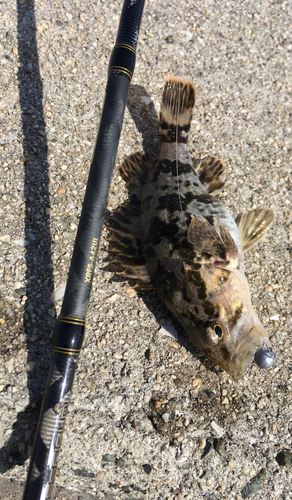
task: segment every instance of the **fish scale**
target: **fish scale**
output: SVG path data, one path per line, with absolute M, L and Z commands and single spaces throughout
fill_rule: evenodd
M 222 160 L 208 155 L 192 159 L 188 147 L 188 138 L 195 99 L 195 89 L 192 83 L 170 77 L 165 83 L 160 114 L 161 149 L 158 157 L 149 159 L 145 153 L 135 153 L 126 158 L 120 167 L 120 173 L 129 191 L 129 199 L 113 215 L 109 232 L 110 250 L 115 256 L 115 262 L 123 267 L 120 275 L 138 280 L 136 286 L 145 289 L 154 288 L 183 327 L 193 343 L 215 363 L 225 370 L 236 380 L 242 377 L 254 357 L 260 367 L 270 367 L 274 357 L 263 360 L 264 354 L 272 352 L 268 335 L 251 303 L 249 288 L 244 272 L 243 253 L 264 237 L 273 219 L 273 211 L 267 208 L 254 209 L 244 214 L 240 213 L 234 219 L 215 195 L 223 189 L 225 177 L 225 166 Z

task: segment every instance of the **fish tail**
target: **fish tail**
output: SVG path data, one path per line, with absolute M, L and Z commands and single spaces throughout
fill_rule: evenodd
M 162 142 L 171 143 L 187 143 L 188 133 L 190 129 L 193 110 L 195 102 L 195 88 L 192 82 L 182 80 L 178 78 L 170 77 L 165 82 L 160 113 L 160 132 Z

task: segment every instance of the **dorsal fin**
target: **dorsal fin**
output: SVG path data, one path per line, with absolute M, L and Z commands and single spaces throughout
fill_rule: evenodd
M 196 174 L 206 190 L 210 194 L 214 195 L 218 193 L 222 190 L 225 183 L 225 176 L 226 168 L 223 160 L 217 158 L 209 155 L 204 156 L 199 159 L 193 159 L 193 166 L 195 170 Z
M 220 235 L 216 230 L 203 216 L 201 219 L 193 217 L 188 229 L 188 237 L 194 248 L 201 256 L 203 262 L 212 264 L 219 267 L 226 267 L 237 268 L 239 264 L 238 254 L 238 250 L 232 237 L 222 224 L 217 219 Z
M 143 182 L 145 174 L 145 165 L 147 161 L 146 154 L 143 152 L 136 152 L 125 158 L 119 168 L 119 172 L 122 178 L 125 182 L 128 190 L 131 193 L 135 193 L 139 196 L 141 195 L 141 191 L 143 187 Z
M 250 210 L 250 211 L 243 214 L 242 211 L 239 212 L 235 219 L 240 235 L 243 251 L 245 251 L 252 247 L 263 238 L 266 234 L 269 227 L 273 221 L 274 217 L 273 209 L 270 209 L 261 207 L 259 208 Z

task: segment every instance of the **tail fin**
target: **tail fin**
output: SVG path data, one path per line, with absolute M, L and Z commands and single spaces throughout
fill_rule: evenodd
M 192 82 L 185 81 L 178 78 L 170 77 L 166 81 L 164 86 L 160 116 L 160 130 L 162 142 L 172 143 L 176 142 L 183 143 L 187 143 L 188 133 L 190 129 L 191 121 L 195 99 L 195 88 Z

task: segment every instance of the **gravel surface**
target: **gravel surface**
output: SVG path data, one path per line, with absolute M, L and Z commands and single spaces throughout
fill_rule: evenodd
M 57 472 L 55 498 L 124 500 L 241 499 L 254 495 L 258 500 L 292 499 L 291 450 L 292 413 L 291 284 L 292 224 L 291 144 L 292 112 L 292 6 L 290 1 L 252 0 L 237 2 L 213 0 L 147 0 L 141 27 L 135 73 L 130 90 L 116 163 L 137 150 L 157 151 L 159 137 L 157 116 L 164 79 L 170 74 L 192 79 L 197 89 L 197 101 L 190 137 L 192 152 L 205 152 L 225 159 L 229 178 L 221 198 L 232 214 L 259 206 L 273 207 L 276 218 L 265 240 L 245 256 L 246 268 L 253 302 L 277 352 L 276 366 L 265 373 L 253 365 L 240 382 L 235 384 L 226 373 L 219 371 L 192 347 L 187 338 L 154 291 L 134 292 L 131 283 L 116 276 L 106 250 L 107 242 L 102 238 L 87 319 L 86 339 L 77 370 L 72 401 L 69 408 Z M 0 184 L 0 341 L 0 441 L 1 499 L 20 499 L 21 486 L 25 479 L 50 358 L 52 331 L 62 300 L 51 301 L 54 288 L 61 296 L 68 270 L 104 96 L 109 58 L 116 36 L 122 1 L 56 1 L 9 0 L 1 3 L 0 28 L 0 145 L 1 161 Z M 126 198 L 126 190 L 116 169 L 110 191 L 107 216 Z

